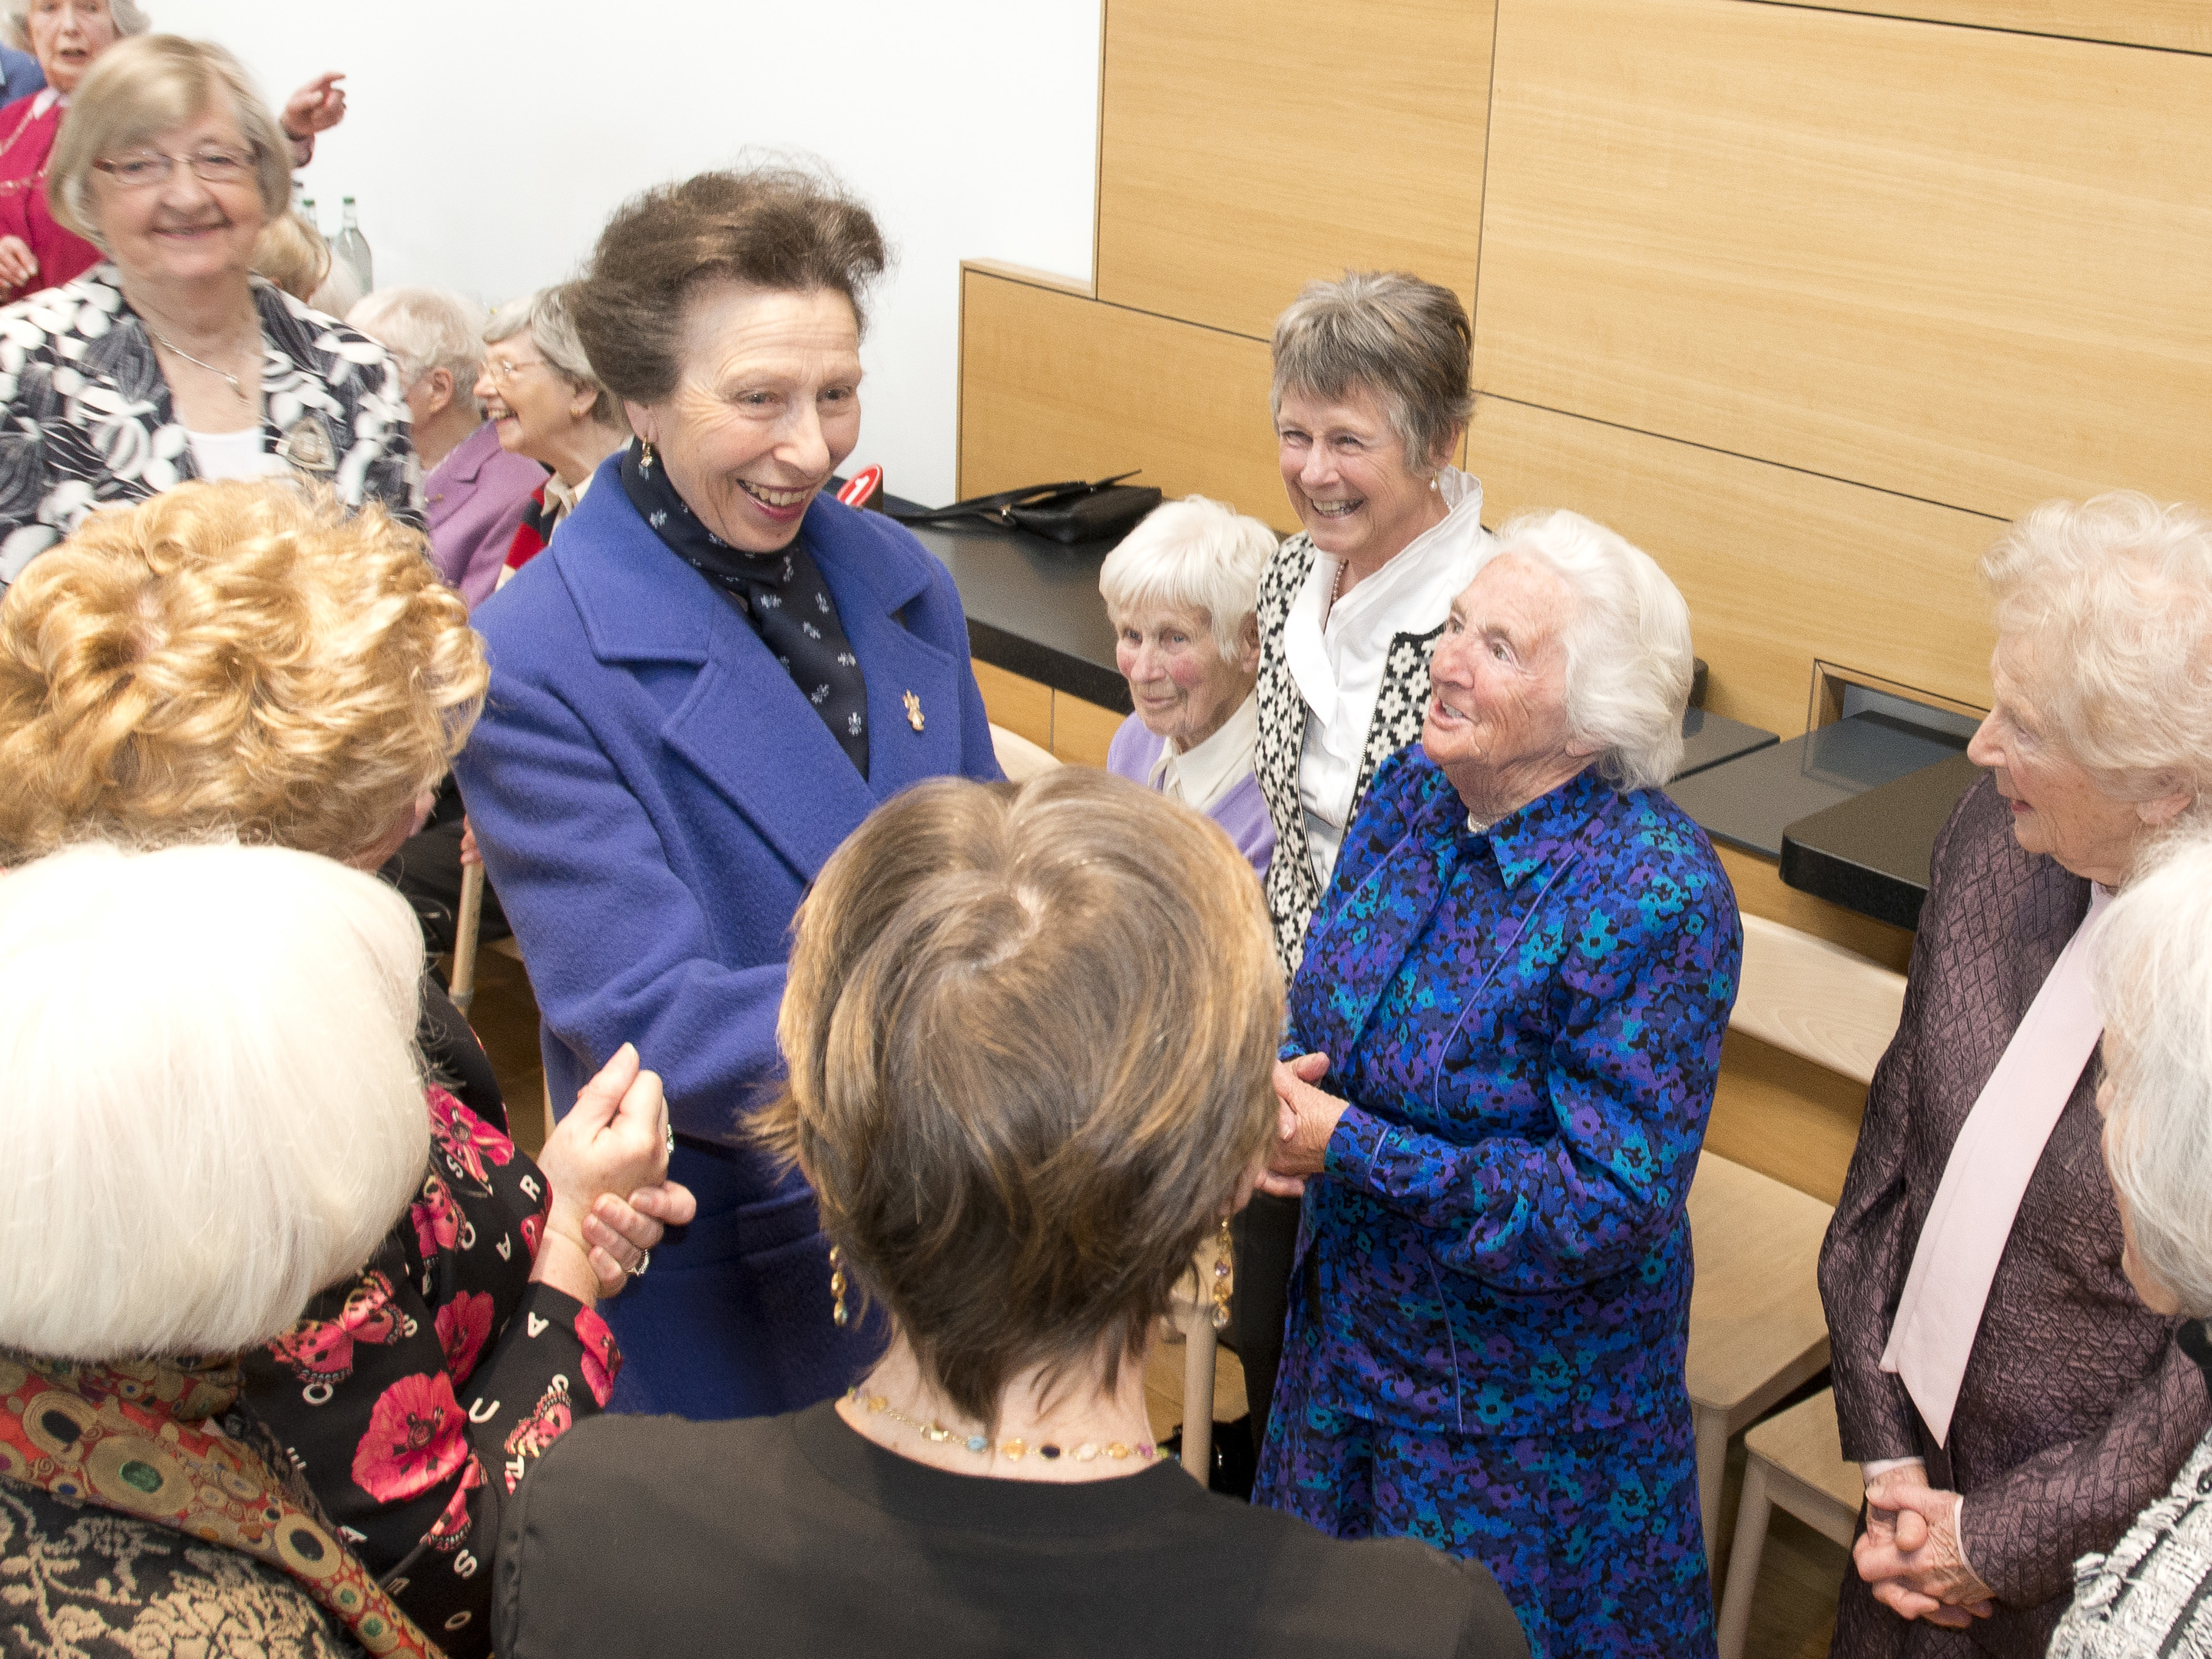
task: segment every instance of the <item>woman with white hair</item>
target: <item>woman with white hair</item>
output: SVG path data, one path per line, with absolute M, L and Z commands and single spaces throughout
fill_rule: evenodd
M 91 843 L 0 876 L 0 1043 L 9 1085 L 0 1098 L 0 1463 L 1 1644 L 9 1653 L 159 1652 L 437 1655 L 301 1485 L 283 1445 L 241 1402 L 240 1352 L 282 1336 L 313 1293 L 357 1272 L 416 1194 L 432 1142 L 415 1031 L 420 943 L 405 905 L 374 878 L 301 851 L 214 844 L 134 855 Z
M 1684 1369 L 1692 1267 L 1686 1207 L 1736 986 L 1742 939 L 1730 884 L 1705 835 L 1660 789 L 1678 763 L 1692 663 L 1687 607 L 1658 566 L 1614 533 L 1570 513 L 1512 520 L 1452 605 L 1435 656 L 1421 744 L 1384 762 L 1348 835 L 1291 992 L 1279 1135 L 1263 1186 L 1306 1199 L 1284 1357 L 1255 1497 L 1337 1536 L 1408 1535 L 1489 1565 L 1540 1655 L 1711 1655 L 1714 1641 Z
M 593 372 L 574 321 L 574 285 L 563 283 L 509 302 L 495 312 L 482 337 L 488 346 L 474 389 L 503 449 L 543 465 L 552 474 L 537 488 L 505 554 L 505 568 L 496 579 L 501 584 L 545 547 L 556 527 L 589 490 L 600 462 L 629 442 L 632 434 L 622 403 Z
M 2200 826 L 2156 849 L 2157 863 L 2111 903 L 2094 934 L 2096 1004 L 2105 1018 L 2101 1048 L 2106 1072 L 2097 1100 L 2104 1116 L 2103 1147 L 2124 1230 L 2123 1269 L 2151 1314 L 2179 1321 L 2176 1343 L 2201 1372 L 2212 1370 L 2212 836 Z M 2165 1495 L 2143 1510 L 2115 1546 L 2076 1562 L 2073 1599 L 2048 1650 L 2052 1659 L 2135 1659 L 2136 1655 L 2212 1655 L 2212 1433 L 2197 1444 Z
M 1863 1464 L 1870 1511 L 1838 1602 L 1836 1655 L 2042 1655 L 2065 1605 L 2076 1558 L 2112 1547 L 2136 1512 L 2166 1487 L 2212 1420 L 2203 1376 L 2172 1340 L 2172 1321 L 2142 1307 L 2122 1273 L 2123 1229 L 2100 1154 L 2087 922 L 2172 824 L 2200 814 L 2212 774 L 2212 523 L 2197 510 L 2125 492 L 2039 506 L 2002 535 L 1981 565 L 1995 600 L 1994 705 L 1967 750 L 1992 775 L 1966 793 L 1935 846 L 1899 1030 L 1871 1083 L 1859 1139 L 1820 1262 L 1844 1454 Z
M 448 289 L 419 286 L 381 288 L 361 301 L 347 315 L 348 324 L 385 346 L 396 358 L 416 450 L 424 473 L 425 510 L 434 561 L 441 574 L 472 608 L 492 592 L 515 535 L 547 477 L 547 468 L 503 447 L 497 427 L 486 418 L 475 389 L 483 372 L 484 317 L 479 306 Z
M 291 178 L 283 133 L 234 58 L 218 46 L 152 34 L 107 47 L 79 88 L 53 154 L 50 185 L 56 216 L 104 248 L 109 262 L 0 313 L 9 368 L 0 374 L 0 585 L 106 504 L 143 500 L 185 479 L 301 476 L 325 482 L 349 509 L 375 499 L 417 523 L 420 483 L 394 368 L 383 348 L 252 275 L 256 243 L 266 222 L 288 211 Z
M 0 601 L 0 865 L 23 864 L 82 839 L 149 848 L 233 838 L 283 846 L 374 872 L 408 835 L 483 703 L 489 672 L 462 604 L 429 569 L 422 537 L 375 509 L 351 515 L 287 483 L 183 485 L 131 510 L 100 514 Z M 489 1652 L 489 1558 L 502 1498 L 560 1433 L 607 1403 L 621 1360 L 604 1309 L 649 1262 L 667 1224 L 692 1218 L 690 1194 L 664 1179 L 669 1139 L 658 1081 L 623 1042 L 533 1158 L 514 1145 L 490 1062 L 422 964 L 420 938 L 414 945 L 434 1144 L 417 1164 L 416 1200 L 341 1283 L 319 1285 L 278 1340 L 242 1355 L 246 1400 L 359 1556 L 453 1659 Z M 220 1162 L 224 1139 L 213 1136 L 200 1154 Z M 193 972 L 221 973 L 219 951 Z
M 1260 645 L 1255 609 L 1260 577 L 1277 544 L 1267 526 L 1221 503 L 1194 495 L 1158 507 L 1109 554 L 1100 569 L 1100 587 L 1117 635 L 1117 665 L 1129 685 L 1135 708 L 1109 745 L 1108 769 L 1206 813 L 1219 824 L 1262 877 L 1275 846 L 1275 831 L 1253 769 L 1258 726 L 1255 695 Z

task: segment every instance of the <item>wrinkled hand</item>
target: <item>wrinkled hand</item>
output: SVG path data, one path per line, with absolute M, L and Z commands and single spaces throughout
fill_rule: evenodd
M 22 239 L 9 234 L 0 238 L 0 285 L 11 289 L 27 288 L 38 274 L 40 263 Z
M 308 137 L 341 124 L 346 113 L 346 92 L 338 83 L 344 78 L 343 71 L 330 71 L 319 76 L 296 90 L 288 100 L 280 116 L 280 124 L 287 137 L 296 140 Z
M 473 833 L 472 825 L 465 816 L 463 831 L 459 845 L 459 862 L 463 867 L 482 865 L 483 860 Z
M 589 1305 L 611 1284 L 617 1290 L 648 1245 L 637 1245 L 623 1230 L 600 1219 L 598 1230 L 591 1227 L 604 1196 L 635 1207 L 644 1189 L 662 1188 L 665 1184 L 667 1119 L 660 1079 L 642 1068 L 635 1046 L 626 1043 L 584 1088 L 549 1137 L 537 1160 L 551 1188 L 551 1204 L 535 1273 Z M 666 1198 L 672 1208 L 690 1205 L 690 1194 L 678 1187 L 682 1200 Z M 660 1208 L 662 1200 L 647 1199 L 647 1209 Z
M 1950 1628 L 1963 1628 L 1994 1612 L 1994 1592 L 1965 1564 L 1959 1538 L 1960 1493 L 1928 1486 L 1923 1465 L 1909 1464 L 1885 1473 L 1868 1487 L 1869 1528 L 1853 1545 L 1854 1564 L 1862 1578 L 1873 1586 L 1875 1599 L 1905 1620 L 1920 1619 Z
M 1278 1196 L 1292 1197 L 1304 1194 L 1307 1177 L 1323 1171 L 1328 1142 L 1348 1103 L 1313 1086 L 1329 1069 L 1327 1055 L 1315 1052 L 1275 1066 L 1273 1078 L 1279 1106 L 1277 1137 L 1268 1152 L 1267 1171 L 1260 1177 L 1259 1189 Z
M 660 1241 L 668 1225 L 686 1225 L 696 1214 L 696 1199 L 689 1188 L 676 1182 L 666 1181 L 633 1191 L 627 1200 L 611 1193 L 600 1194 L 582 1223 L 585 1238 L 593 1248 L 590 1261 L 599 1276 L 600 1297 L 611 1297 L 623 1290 L 631 1272 L 644 1264 L 647 1254 Z

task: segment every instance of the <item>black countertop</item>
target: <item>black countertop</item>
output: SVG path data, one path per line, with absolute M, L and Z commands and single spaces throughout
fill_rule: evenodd
M 1098 571 L 1113 544 L 1103 542 L 1070 546 L 1026 532 L 978 526 L 969 527 L 909 526 L 913 533 L 945 563 L 955 580 L 967 617 L 973 654 L 981 661 L 1124 714 L 1134 709 L 1127 685 L 1115 666 L 1115 634 L 1098 586 Z M 922 509 L 893 496 L 887 504 L 901 511 Z
M 1916 928 L 1928 890 L 1932 843 L 1960 799 L 1984 771 L 1960 752 L 1790 823 L 1783 835 L 1779 871 L 1784 883 L 1899 927 Z
M 1705 769 L 1669 786 L 1669 793 L 1713 838 L 1778 861 L 1785 832 L 1798 821 L 1960 753 L 1964 741 L 1916 726 L 1886 714 L 1866 713 L 1816 728 L 1810 732 Z

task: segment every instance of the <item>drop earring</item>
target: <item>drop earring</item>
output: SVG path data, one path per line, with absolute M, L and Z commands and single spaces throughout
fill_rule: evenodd
M 832 1322 L 841 1329 L 849 1326 L 850 1316 L 846 1297 L 848 1285 L 841 1248 L 832 1244 L 829 1256 L 831 1269 L 830 1285 L 833 1296 Z
M 649 441 L 640 438 L 641 450 L 640 465 L 641 471 L 649 471 L 652 468 L 654 459 L 653 447 Z
M 1231 1321 L 1230 1303 L 1233 1290 L 1233 1240 L 1229 1217 L 1224 1216 L 1216 1241 L 1216 1255 L 1213 1268 L 1212 1326 L 1216 1332 L 1226 1331 Z

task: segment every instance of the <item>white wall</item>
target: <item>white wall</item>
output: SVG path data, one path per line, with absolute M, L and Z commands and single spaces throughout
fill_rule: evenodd
M 956 436 L 958 259 L 998 258 L 1088 279 L 1092 257 L 1101 0 L 849 0 L 839 5 L 719 0 L 373 0 L 345 6 L 295 0 L 147 0 L 156 27 L 224 42 L 245 61 L 274 104 L 317 71 L 344 69 L 350 112 L 302 175 L 328 231 L 336 232 L 341 196 L 357 196 L 379 282 L 441 282 L 494 302 L 569 274 L 618 200 L 646 185 L 731 161 L 750 145 L 797 149 L 823 159 L 872 205 L 896 251 L 897 264 L 877 298 L 867 344 L 863 436 L 851 464 L 881 461 L 892 491 L 933 503 L 951 498 Z

